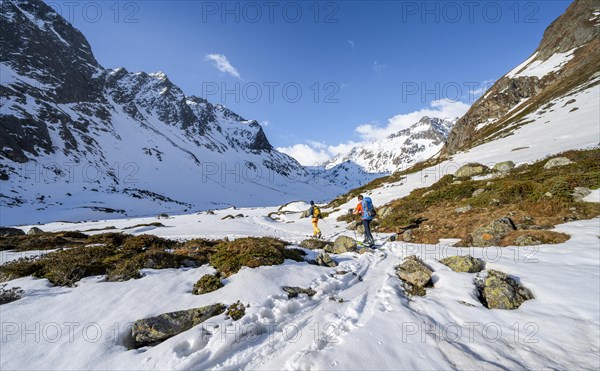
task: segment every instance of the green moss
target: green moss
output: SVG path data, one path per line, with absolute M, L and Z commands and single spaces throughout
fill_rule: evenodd
M 218 274 L 212 275 L 207 274 L 201 277 L 194 285 L 192 293 L 196 295 L 199 295 L 215 291 L 219 289 L 223 286 Z
M 240 319 L 245 315 L 245 311 L 246 307 L 239 301 L 237 301 L 237 302 L 231 305 L 227 308 L 226 315 L 230 317 L 235 321 L 239 320 Z
M 273 265 L 282 264 L 286 258 L 298 258 L 297 254 L 285 248 L 287 244 L 283 241 L 270 237 L 258 238 L 249 237 L 237 239 L 229 242 L 223 242 L 216 246 L 217 252 L 211 255 L 210 260 L 211 265 L 228 276 L 237 272 L 243 265 L 252 268 L 265 265 Z

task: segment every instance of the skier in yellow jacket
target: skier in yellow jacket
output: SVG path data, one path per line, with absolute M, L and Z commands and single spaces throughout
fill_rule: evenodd
M 321 238 L 322 234 L 321 231 L 318 226 L 318 222 L 320 218 L 322 218 L 320 210 L 318 206 L 314 204 L 314 201 L 310 201 L 310 205 L 311 205 L 308 211 L 308 216 L 312 218 L 313 232 L 313 237 L 320 238 Z

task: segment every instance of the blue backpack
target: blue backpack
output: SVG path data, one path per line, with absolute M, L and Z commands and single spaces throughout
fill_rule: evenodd
M 373 205 L 372 201 L 370 197 L 364 197 L 362 202 L 363 214 L 363 218 L 366 219 L 371 219 L 375 217 L 376 215 L 376 211 Z

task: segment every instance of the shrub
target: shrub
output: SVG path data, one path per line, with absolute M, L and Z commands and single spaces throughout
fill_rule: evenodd
M 287 257 L 292 257 L 294 253 L 285 250 L 286 242 L 277 239 L 268 237 L 258 238 L 248 237 L 234 240 L 230 242 L 223 242 L 216 246 L 217 252 L 211 255 L 210 260 L 211 265 L 228 276 L 237 272 L 243 266 L 254 268 L 260 266 L 282 264 Z
M 215 291 L 224 286 L 223 285 L 219 278 L 219 274 L 213 275 L 208 274 L 201 277 L 194 285 L 192 293 L 196 295 L 199 295 Z

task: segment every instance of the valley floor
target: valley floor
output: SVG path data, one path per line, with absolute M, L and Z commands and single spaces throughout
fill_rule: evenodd
M 561 225 L 556 229 L 573 236 L 564 244 L 524 247 L 456 249 L 447 241 L 432 246 L 387 241 L 380 248 L 366 254 L 348 253 L 333 256 L 340 264 L 335 269 L 288 261 L 282 265 L 243 269 L 223 281 L 224 287 L 214 292 L 198 296 L 191 293 L 193 284 L 204 274 L 214 272 L 213 267 L 155 270 L 145 269 L 143 278 L 124 282 L 107 282 L 103 276 L 88 277 L 72 288 L 51 286 L 47 280 L 30 277 L 9 281 L 7 288 L 18 286 L 26 290 L 21 300 L 0 306 L 1 325 L 0 369 L 243 369 L 541 369 L 597 369 L 600 359 L 600 218 Z M 218 210 L 215 215 L 203 213 L 159 220 L 166 227 L 140 227 L 126 230 L 133 234 L 149 233 L 172 238 L 243 236 L 275 236 L 297 244 L 311 229 L 309 219 L 298 219 L 298 213 L 285 215 L 277 222 L 266 216 L 275 209 Z M 125 346 L 133 321 L 163 313 L 222 302 L 229 305 L 238 300 L 249 305 L 243 318 L 236 323 L 222 315 L 153 347 L 130 350 Z M 447 256 L 468 254 L 485 260 L 487 269 L 496 269 L 518 277 L 536 296 L 515 310 L 489 310 L 479 302 L 473 281 L 475 274 L 454 272 L 437 261 Z M 434 287 L 428 289 L 425 297 L 406 298 L 394 269 L 407 255 L 418 255 L 433 268 Z M 44 231 L 86 229 L 113 226 L 117 229 L 158 220 L 150 218 L 73 224 L 56 223 L 40 226 Z M 289 300 L 281 286 L 312 287 L 317 293 L 311 299 L 304 295 Z M 338 234 L 354 235 L 336 221 L 321 223 L 325 237 L 332 239 Z M 2 252 L 2 262 L 18 258 L 21 253 Z M 229 220 L 220 220 L 228 214 L 245 216 Z M 307 250 L 309 260 L 316 252 Z

